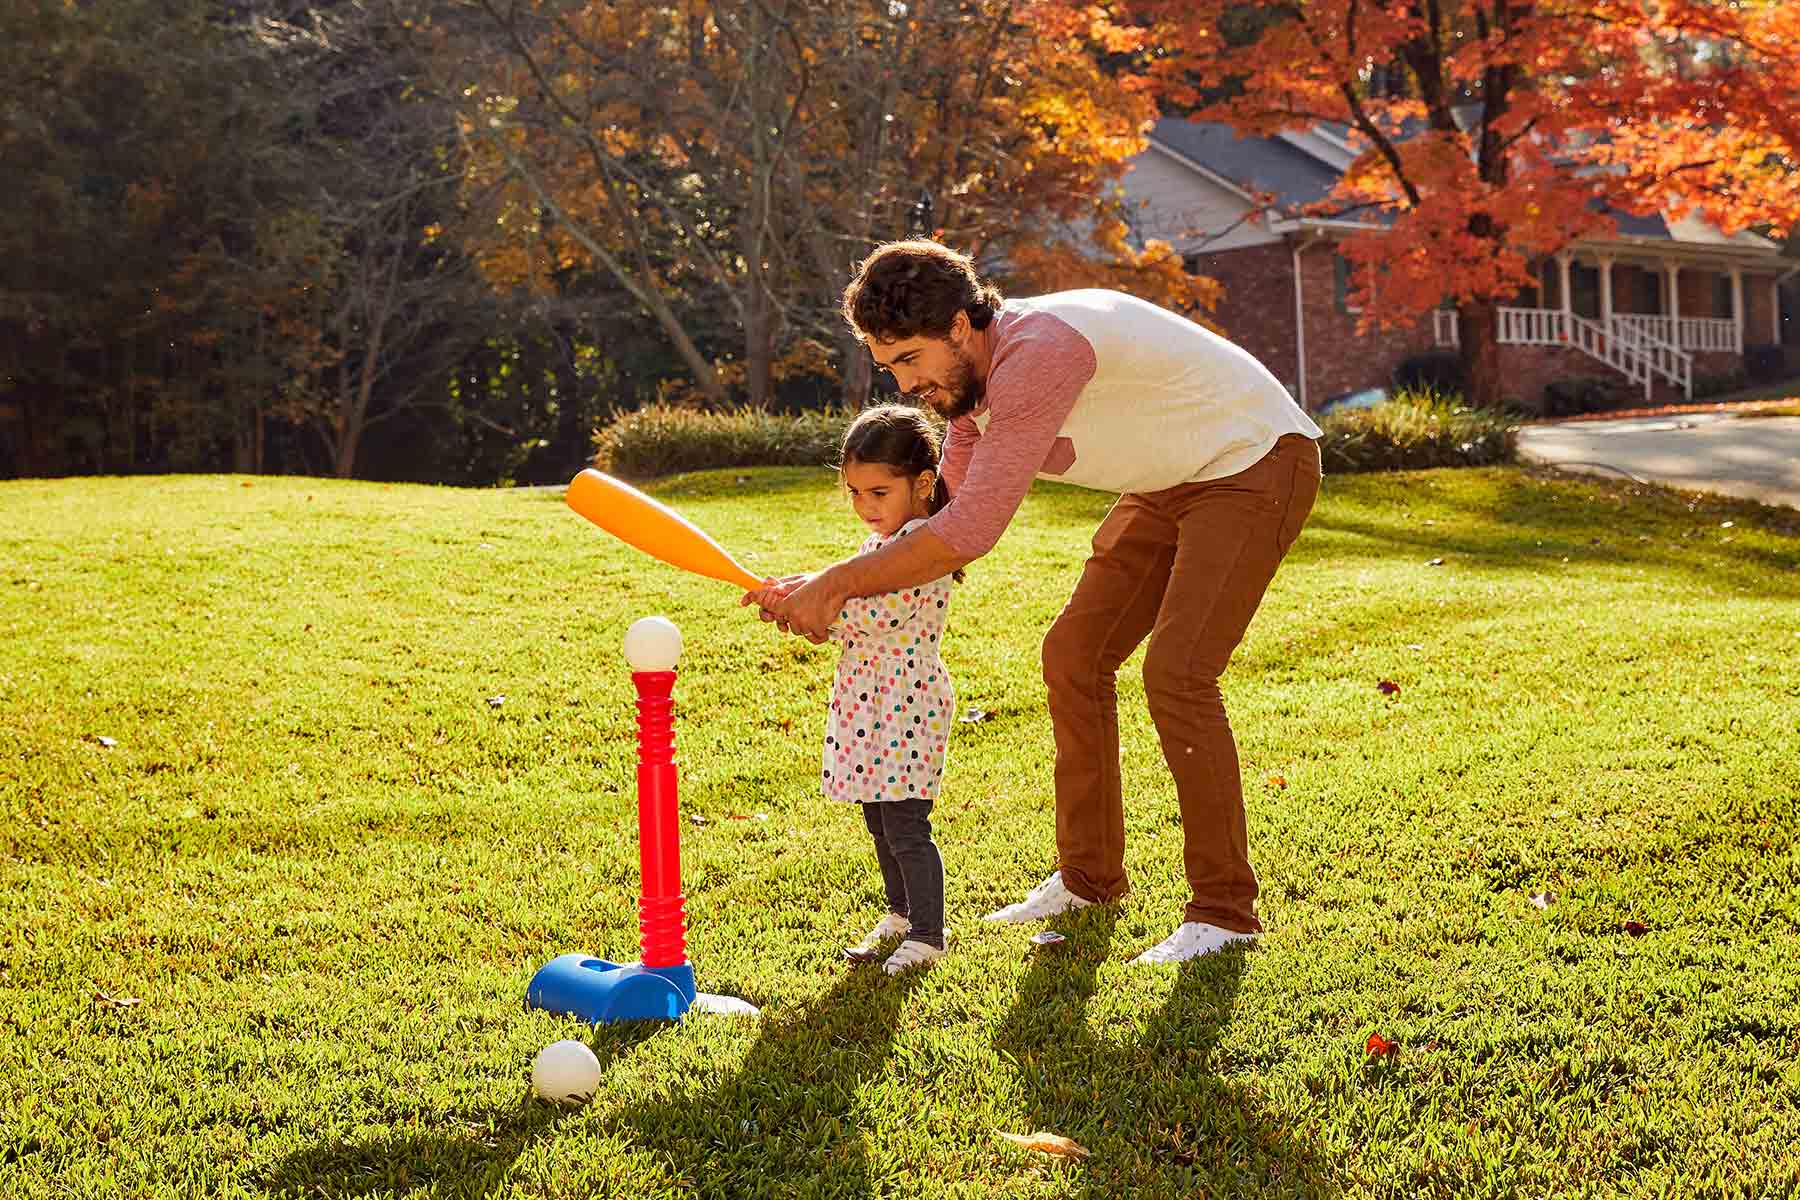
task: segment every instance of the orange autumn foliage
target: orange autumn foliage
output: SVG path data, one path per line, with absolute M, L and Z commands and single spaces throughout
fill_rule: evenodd
M 1444 0 L 1428 6 L 1407 0 L 1296 0 L 1278 5 L 1222 0 L 1123 0 L 1103 8 L 1078 0 L 1042 0 L 1034 12 L 1045 35 L 1106 38 L 1131 60 L 1122 81 L 1196 117 L 1264 136 L 1327 125 L 1341 129 L 1357 156 L 1335 189 L 1310 214 L 1376 218 L 1375 227 L 1346 240 L 1343 251 L 1358 266 L 1353 282 L 1368 322 L 1410 322 L 1444 301 L 1488 307 L 1532 283 L 1532 262 L 1583 237 L 1605 236 L 1617 228 L 1613 212 L 1700 216 L 1728 234 L 1752 228 L 1786 234 L 1800 218 L 1800 4 L 1763 0 L 1538 0 Z M 1479 398 L 1495 398 L 1494 358 L 1465 343 L 1465 355 L 1483 369 L 1471 383 Z
M 837 0 L 597 0 L 576 4 L 526 0 L 513 8 L 511 52 L 475 55 L 463 114 L 470 200 L 488 212 L 478 250 L 489 275 L 502 285 L 546 287 L 569 272 L 609 272 L 682 351 L 696 392 L 717 399 L 741 391 L 757 403 L 785 373 L 829 371 L 860 351 L 837 317 L 837 298 L 853 262 L 880 241 L 924 231 L 972 252 L 1014 292 L 1075 280 L 1123 286 L 1192 312 L 1210 299 L 1205 282 L 1186 279 L 1167 247 L 1133 247 L 1119 221 L 1114 186 L 1156 112 L 1151 98 L 1101 67 L 1105 39 L 1042 38 L 1014 0 L 916 0 L 896 6 Z M 722 355 L 703 348 L 696 308 L 742 331 L 741 351 Z

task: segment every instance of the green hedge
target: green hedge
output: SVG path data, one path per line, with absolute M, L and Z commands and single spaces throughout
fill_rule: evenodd
M 1321 457 L 1326 474 L 1485 465 L 1513 462 L 1516 454 L 1515 418 L 1509 414 L 1470 408 L 1427 392 L 1403 392 L 1376 406 L 1326 417 L 1322 421 Z
M 595 433 L 594 466 L 615 475 L 638 480 L 703 469 L 764 466 L 823 466 L 835 463 L 848 415 L 838 411 L 777 414 L 744 408 L 722 411 L 655 405 L 624 414 Z M 1426 393 L 1403 393 L 1375 407 L 1324 418 L 1321 454 L 1327 473 L 1480 465 L 1511 461 L 1514 456 L 1513 422 L 1508 416 L 1464 408 Z
M 747 408 L 717 411 L 666 405 L 651 405 L 622 415 L 595 433 L 594 467 L 627 479 L 642 479 L 711 468 L 765 466 L 821 466 L 835 464 L 849 417 L 840 411 L 812 411 L 795 414 L 780 414 Z

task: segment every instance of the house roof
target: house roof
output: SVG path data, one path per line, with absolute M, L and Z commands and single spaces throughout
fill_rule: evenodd
M 1324 198 L 1337 182 L 1340 172 L 1319 158 L 1283 140 L 1258 136 L 1241 137 L 1226 124 L 1195 122 L 1180 118 L 1161 118 L 1154 124 L 1149 137 L 1191 162 L 1224 177 L 1243 190 L 1273 195 L 1278 209 L 1288 213 Z
M 1149 138 L 1174 154 L 1246 191 L 1272 196 L 1278 216 L 1297 217 L 1303 208 L 1325 198 L 1342 174 L 1331 153 L 1308 147 L 1305 137 L 1239 136 L 1230 126 L 1214 122 L 1194 122 L 1177 116 L 1156 120 Z M 1611 216 L 1618 227 L 1612 237 L 1621 240 L 1652 240 L 1752 253 L 1773 251 L 1773 243 L 1746 233 L 1727 238 L 1712 230 L 1703 231 L 1686 221 L 1677 228 L 1660 215 L 1637 216 L 1595 201 L 1592 207 Z M 1363 211 L 1346 218 L 1365 223 L 1384 223 L 1390 218 L 1383 213 Z M 1329 140 L 1341 144 L 1348 129 L 1336 125 L 1323 128 Z M 1467 123 L 1478 110 L 1478 106 L 1457 114 L 1460 123 Z

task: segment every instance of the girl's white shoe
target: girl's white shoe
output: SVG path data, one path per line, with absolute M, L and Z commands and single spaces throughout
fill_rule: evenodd
M 907 939 L 888 958 L 883 965 L 884 971 L 890 975 L 896 975 L 905 970 L 933 962 L 944 954 L 945 950 L 930 945 L 921 941 Z
M 872 962 L 877 959 L 884 944 L 892 939 L 902 937 L 911 929 L 911 923 L 907 917 L 891 913 L 886 916 L 855 945 L 844 947 L 845 958 L 855 962 Z

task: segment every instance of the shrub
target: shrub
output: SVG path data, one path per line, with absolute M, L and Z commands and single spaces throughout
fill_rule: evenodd
M 1443 397 L 1467 395 L 1467 391 L 1462 362 L 1458 354 L 1448 351 L 1430 351 L 1404 358 L 1394 369 L 1392 381 L 1395 392 L 1429 391 Z
M 1326 474 L 1459 466 L 1476 466 L 1510 462 L 1515 458 L 1515 418 L 1512 414 L 1468 407 L 1428 390 L 1402 391 L 1383 404 L 1327 417 L 1322 422 L 1321 456 Z
M 694 470 L 758 466 L 824 466 L 835 462 L 848 416 L 838 411 L 778 414 L 746 409 L 720 411 L 655 404 L 623 415 L 595 433 L 594 467 L 629 479 L 645 479 Z M 1321 454 L 1327 473 L 1481 465 L 1511 461 L 1514 455 L 1513 418 L 1510 414 L 1471 409 L 1428 391 L 1403 392 L 1379 405 L 1322 418 Z
M 1555 380 L 1545 387 L 1543 412 L 1548 416 L 1562 416 L 1599 411 L 1617 406 L 1616 384 L 1606 377 L 1582 376 L 1571 376 Z
M 1746 372 L 1751 380 L 1757 382 L 1773 382 L 1782 378 L 1787 374 L 1785 350 L 1781 345 L 1765 344 L 1746 347 L 1744 354 Z
M 1740 370 L 1716 374 L 1696 374 L 1692 380 L 1692 395 L 1695 400 L 1705 399 L 1726 394 L 1743 389 L 1747 382 L 1746 376 Z
M 594 467 L 625 478 L 643 479 L 694 470 L 740 466 L 823 466 L 835 463 L 849 418 L 841 411 L 829 410 L 782 414 L 745 407 L 720 411 L 655 403 L 621 415 L 594 433 Z

